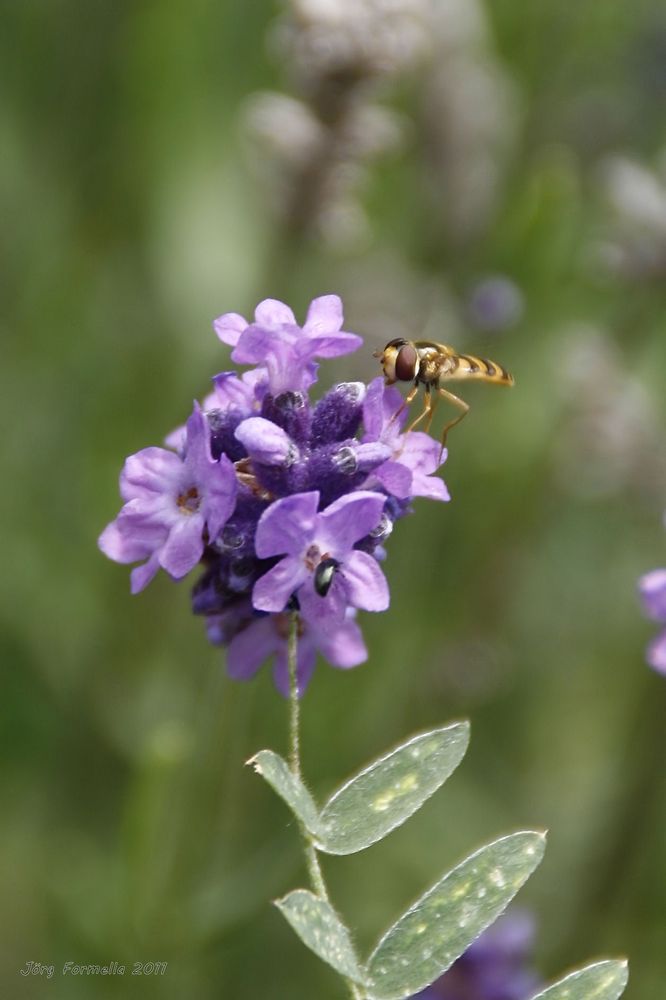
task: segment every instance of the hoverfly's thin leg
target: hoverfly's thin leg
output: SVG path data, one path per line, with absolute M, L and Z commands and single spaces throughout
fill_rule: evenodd
M 457 417 L 445 424 L 442 432 L 440 454 L 440 461 L 446 443 L 448 432 L 463 419 L 470 409 L 469 405 L 464 401 L 450 392 L 442 388 L 438 388 L 439 396 L 445 397 L 462 411 Z
M 416 419 L 411 423 L 406 432 L 409 433 L 414 430 L 417 425 L 422 421 L 424 417 L 429 417 L 429 423 L 432 418 L 432 407 L 431 388 L 429 384 L 425 384 L 424 403 L 423 409 Z M 414 388 L 418 389 L 418 385 Z
M 407 395 L 399 407 L 392 416 L 387 424 L 387 428 L 390 427 L 409 406 L 417 394 L 419 386 L 417 382 Z
M 425 430 L 425 433 L 429 433 L 432 422 L 433 417 L 439 400 L 439 395 L 431 397 L 431 406 L 424 430 Z

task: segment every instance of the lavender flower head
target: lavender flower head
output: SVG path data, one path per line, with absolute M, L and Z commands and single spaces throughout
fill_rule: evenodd
M 253 367 L 241 374 L 227 370 L 213 378 L 213 392 L 195 406 L 187 424 L 168 435 L 167 448 L 149 447 L 127 458 L 119 483 L 124 506 L 98 539 L 102 552 L 119 563 L 141 563 L 131 571 L 132 592 L 140 592 L 161 568 L 178 580 L 199 564 L 202 572 L 192 591 L 193 613 L 205 616 L 209 641 L 227 647 L 227 670 L 234 679 L 251 678 L 266 660 L 273 659 L 275 683 L 284 694 L 288 693 L 287 644 L 291 612 L 298 612 L 298 685 L 301 694 L 311 677 L 318 652 L 335 667 L 348 669 L 361 663 L 368 657 L 356 616 L 358 610 L 379 612 L 389 608 L 389 588 L 379 563 L 385 556 L 384 544 L 397 520 L 410 511 L 413 497 L 449 500 L 445 484 L 434 475 L 441 463 L 439 444 L 424 433 L 402 434 L 404 417 L 393 420 L 402 398 L 379 377 L 367 386 L 359 382 L 338 383 L 313 404 L 309 392 L 317 380 L 318 358 L 332 358 L 356 350 L 363 341 L 355 334 L 343 331 L 342 303 L 336 295 L 326 295 L 312 301 L 302 328 L 287 305 L 270 299 L 258 304 L 252 323 L 231 312 L 213 322 L 218 338 L 233 348 L 232 361 Z
M 538 978 L 530 967 L 530 961 L 534 940 L 534 921 L 529 913 L 522 911 L 513 911 L 502 916 L 477 939 L 451 967 L 432 985 L 415 996 L 414 1000 L 529 1000 L 540 986 Z

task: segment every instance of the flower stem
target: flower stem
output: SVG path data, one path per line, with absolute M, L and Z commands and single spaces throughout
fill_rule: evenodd
M 289 759 L 291 771 L 297 779 L 302 780 L 300 753 L 300 709 L 297 672 L 298 630 L 299 617 L 297 612 L 291 612 L 288 646 L 289 694 L 290 716 L 290 742 Z M 319 861 L 316 848 L 312 836 L 303 823 L 299 823 L 304 846 L 305 859 L 312 887 L 317 896 L 332 905 Z M 363 995 L 355 983 L 347 977 L 343 977 L 353 1000 L 363 1000 Z
M 301 780 L 300 750 L 300 706 L 297 675 L 297 660 L 298 626 L 299 619 L 298 612 L 292 611 L 290 618 L 290 623 L 288 639 L 289 700 L 290 706 L 290 745 L 289 760 L 292 773 Z

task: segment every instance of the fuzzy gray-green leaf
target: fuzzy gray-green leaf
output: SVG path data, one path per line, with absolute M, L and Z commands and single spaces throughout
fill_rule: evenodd
M 545 847 L 545 834 L 528 830 L 501 838 L 480 849 L 447 874 L 410 908 L 382 938 L 369 959 L 366 970 L 371 984 L 370 992 L 373 1000 L 396 1000 L 407 997 L 432 983 L 457 959 L 484 929 L 498 917 L 541 860 Z
M 628 980 L 628 969 L 626 960 L 603 960 L 573 972 L 535 996 L 532 1000 L 616 1000 L 623 993 Z
M 357 960 L 348 930 L 342 923 L 330 904 L 307 890 L 295 890 L 275 903 L 300 938 L 311 950 L 343 976 L 361 983 L 365 981 Z
M 381 839 L 411 816 L 443 783 L 462 760 L 469 741 L 469 723 L 460 722 L 416 736 L 365 768 L 341 787 L 328 801 L 320 813 L 317 846 L 327 853 L 341 855 L 360 851 Z
M 256 772 L 262 776 L 289 806 L 296 816 L 314 836 L 317 832 L 318 828 L 317 808 L 309 792 L 300 779 L 293 774 L 285 760 L 277 754 L 269 750 L 262 750 L 250 759 L 247 763 L 253 766 Z

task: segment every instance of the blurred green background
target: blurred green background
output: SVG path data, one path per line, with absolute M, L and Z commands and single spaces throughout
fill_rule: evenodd
M 445 478 L 453 498 L 446 507 L 420 500 L 389 541 L 390 613 L 362 618 L 370 661 L 347 674 L 320 664 L 303 706 L 305 772 L 315 793 L 326 794 L 348 773 L 412 732 L 461 716 L 472 720 L 472 746 L 461 768 L 419 814 L 386 841 L 355 857 L 324 861 L 333 894 L 363 948 L 438 874 L 493 836 L 525 826 L 551 830 L 546 860 L 519 896 L 539 922 L 537 965 L 546 980 L 594 955 L 630 955 L 629 1000 L 659 1000 L 666 980 L 666 682 L 644 666 L 643 650 L 654 629 L 643 619 L 634 590 L 638 575 L 665 562 L 666 194 L 662 168 L 666 103 L 666 18 L 660 0 L 599 0 L 438 4 L 430 51 L 374 81 L 366 100 L 384 109 L 401 138 L 387 155 L 363 158 L 352 141 L 341 155 L 342 198 L 320 189 L 320 217 L 295 222 L 279 165 L 299 143 L 251 98 L 260 90 L 308 96 L 274 24 L 282 9 L 269 1 L 5 0 L 0 9 L 0 183 L 3 213 L 1 401 L 4 431 L 2 622 L 1 993 L 2 997 L 331 998 L 340 995 L 336 976 L 303 948 L 269 900 L 305 882 L 296 831 L 283 804 L 242 763 L 259 747 L 286 750 L 286 708 L 265 669 L 251 684 L 232 683 L 189 608 L 188 586 L 162 577 L 131 599 L 127 571 L 100 556 L 95 538 L 118 510 L 117 475 L 125 455 L 163 439 L 229 360 L 209 325 L 224 310 L 248 313 L 267 295 L 287 300 L 301 316 L 313 296 L 335 290 L 346 302 L 346 327 L 367 337 L 363 352 L 321 369 L 321 384 L 377 374 L 371 352 L 395 335 L 426 335 L 503 362 L 518 378 L 514 391 L 470 387 L 471 415 L 451 436 Z M 66 962 L 129 965 L 126 977 L 64 978 L 57 971 Z M 169 962 L 165 976 L 130 977 L 133 961 Z M 57 966 L 53 980 L 18 975 L 28 960 Z

